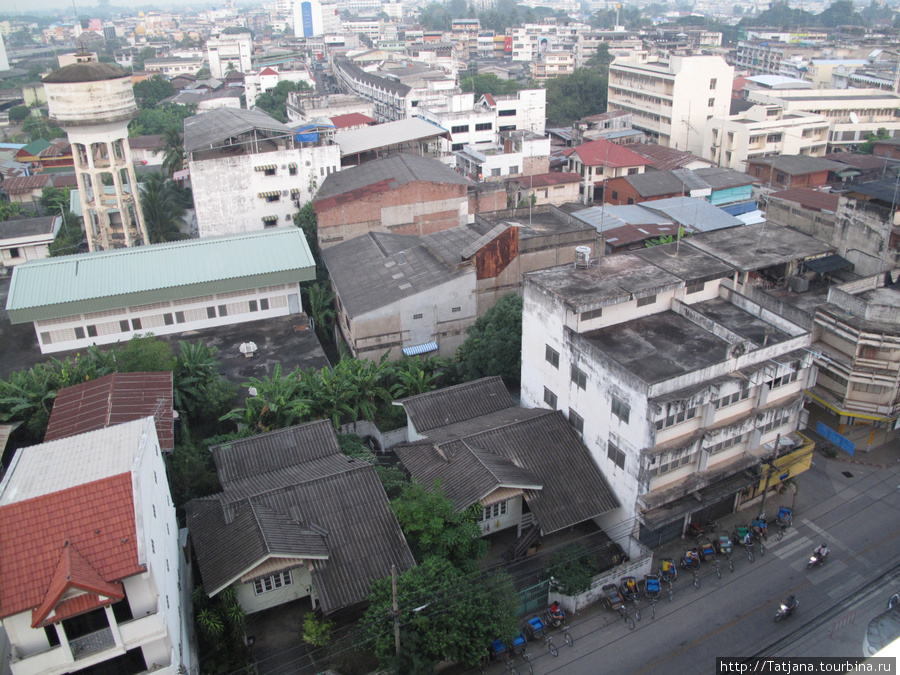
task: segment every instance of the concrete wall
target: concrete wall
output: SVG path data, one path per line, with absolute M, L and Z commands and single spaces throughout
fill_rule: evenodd
M 566 596 L 551 589 L 549 597 L 549 602 L 558 601 L 565 612 L 574 613 L 588 606 L 602 600 L 604 596 L 602 586 L 612 584 L 619 586 L 622 578 L 628 576 L 633 576 L 642 582 L 644 575 L 653 573 L 652 562 L 652 553 L 647 552 L 639 557 L 596 576 L 592 581 L 589 590 L 576 596 Z

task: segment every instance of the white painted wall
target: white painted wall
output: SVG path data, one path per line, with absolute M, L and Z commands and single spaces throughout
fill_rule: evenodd
M 291 569 L 292 583 L 277 589 L 257 595 L 254 586 L 253 582 L 243 583 L 239 581 L 234 584 L 237 590 L 237 599 L 239 604 L 249 614 L 280 605 L 312 594 L 313 587 L 311 575 L 307 567 L 302 566 Z

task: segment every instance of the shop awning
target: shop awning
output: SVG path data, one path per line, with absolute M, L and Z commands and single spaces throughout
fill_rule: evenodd
M 648 529 L 655 530 L 702 509 L 733 497 L 739 491 L 759 481 L 759 474 L 749 470 L 744 470 L 722 479 L 695 492 L 663 506 L 640 513 L 640 519 Z
M 274 164 L 271 164 L 267 165 L 256 166 L 254 171 L 264 171 L 275 170 L 278 166 Z
M 297 169 L 298 165 L 297 163 L 289 163 L 288 166 L 288 168 L 293 169 Z
M 261 198 L 268 198 L 273 197 L 280 196 L 281 192 L 277 190 L 273 191 L 260 192 L 258 195 Z
M 403 348 L 402 351 L 405 356 L 412 356 L 438 350 L 438 345 L 435 341 Z
M 298 194 L 302 191 L 298 188 L 294 188 L 290 190 L 290 194 L 293 196 Z
M 270 216 L 266 216 L 262 217 L 262 221 L 265 223 L 277 222 L 278 220 L 278 216 L 272 215 L 268 215 Z

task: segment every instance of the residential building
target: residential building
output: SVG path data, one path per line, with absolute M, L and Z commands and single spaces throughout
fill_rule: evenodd
M 53 404 L 43 442 L 48 442 L 151 417 L 153 418 L 160 450 L 165 453 L 171 453 L 175 447 L 173 391 L 173 373 L 169 372 L 114 373 L 59 389 Z
M 500 181 L 515 177 L 549 172 L 550 139 L 527 131 L 507 131 L 498 133 L 500 142 L 496 144 L 465 145 L 462 151 L 456 152 L 456 166 L 458 171 L 474 181 Z
M 558 206 L 579 200 L 579 188 L 583 179 L 579 174 L 568 172 L 553 172 L 531 175 L 520 178 L 515 181 L 516 189 L 515 203 L 519 204 L 531 200 L 535 206 L 546 205 L 553 205 Z
M 605 140 L 599 140 L 586 143 L 569 150 L 567 168 L 568 172 L 581 174 L 582 184 L 579 191 L 579 200 L 586 204 L 605 201 L 605 189 L 606 181 L 619 176 L 636 175 L 644 172 L 649 161 L 628 149 Z
M 769 157 L 777 155 L 805 155 L 820 157 L 825 156 L 829 137 L 830 123 L 824 115 L 802 112 L 787 113 L 778 105 L 755 105 L 742 113 L 722 118 L 714 117 L 706 122 L 703 134 L 706 157 L 718 165 L 737 170 L 744 170 L 750 160 L 761 157 Z
M 514 530 L 508 558 L 521 558 L 544 537 L 587 522 L 591 523 L 619 507 L 618 500 L 582 442 L 578 430 L 572 427 L 560 411 L 518 408 L 498 376 L 411 397 L 399 402 L 407 414 L 410 442 L 395 446 L 394 451 L 414 478 L 429 487 L 440 480 L 444 494 L 459 512 L 478 505 L 480 513 L 478 522 L 482 535 L 497 543 L 499 532 Z
M 532 78 L 539 82 L 565 75 L 569 75 L 575 72 L 576 66 L 576 55 L 573 51 L 557 50 L 543 52 L 538 60 L 531 62 L 531 68 Z
M 44 77 L 43 81 L 47 97 L 51 121 L 65 129 L 73 152 L 76 176 L 88 245 L 91 251 L 143 245 L 149 241 L 140 204 L 140 196 L 128 141 L 128 122 L 139 113 L 134 100 L 132 81 L 128 73 L 114 64 L 102 63 L 85 57 L 76 63 L 61 68 Z M 109 183 L 115 188 L 111 195 L 104 194 L 102 187 Z
M 710 116 L 726 116 L 730 108 L 731 86 L 735 71 L 721 56 L 673 56 L 652 61 L 617 59 L 609 66 L 608 109 L 612 111 L 620 110 L 632 113 L 632 126 L 646 133 L 651 140 L 661 145 L 691 152 L 699 156 L 704 155 L 702 138 L 703 128 Z
M 809 331 L 740 296 L 737 280 L 745 282 L 751 271 L 766 275 L 794 268 L 800 260 L 824 254 L 830 247 L 789 229 L 754 226 L 695 235 L 688 241 L 603 258 L 590 264 L 555 268 L 528 275 L 524 291 L 523 323 L 531 328 L 523 334 L 522 405 L 561 410 L 575 426 L 623 507 L 597 520 L 603 528 L 633 526 L 641 541 L 651 546 L 682 535 L 691 521 L 703 523 L 731 512 L 745 499 L 754 495 L 775 454 L 781 476 L 792 476 L 809 467 L 812 445 L 797 435 L 804 388 L 814 382 Z M 789 439 L 775 448 L 776 439 Z
M 690 170 L 679 169 L 672 171 L 656 171 L 614 178 L 607 181 L 607 191 L 605 202 L 613 205 L 634 204 L 684 195 L 695 198 L 704 198 L 710 196 L 712 191 L 711 187 Z
M 873 89 L 825 89 L 821 90 L 795 90 L 772 92 L 755 91 L 748 94 L 748 100 L 757 103 L 781 106 L 786 113 L 808 112 L 825 116 L 831 124 L 828 151 L 833 151 L 838 148 L 855 146 L 865 141 L 867 137 L 884 128 L 893 136 L 900 135 L 900 119 L 895 115 L 900 103 L 900 94 Z
M 684 168 L 694 170 L 712 166 L 711 162 L 689 152 L 661 145 L 643 142 L 629 144 L 628 149 L 648 160 L 647 170 L 657 170 L 661 171 Z
M 829 173 L 843 170 L 843 165 L 821 158 L 804 155 L 779 155 L 770 157 L 759 157 L 748 159 L 746 172 L 752 177 L 756 183 L 779 190 L 794 187 L 820 187 L 829 183 Z
M 495 96 L 490 94 L 485 94 L 478 100 L 478 105 L 497 111 L 496 131 L 528 131 L 543 136 L 545 132 L 546 110 L 546 90 L 542 89 L 521 90 L 514 95 Z
M 450 161 L 452 156 L 445 150 L 447 145 L 444 141 L 448 138 L 449 132 L 445 129 L 418 117 L 414 117 L 373 125 L 361 129 L 345 130 L 335 134 L 334 141 L 340 149 L 341 163 L 343 167 L 359 165 L 376 159 L 398 154 L 407 154 L 436 159 L 446 164 Z
M 520 290 L 525 273 L 574 260 L 578 245 L 593 253 L 597 247 L 597 233 L 589 227 L 547 207 L 490 213 L 490 218 L 479 216 L 471 223 L 421 237 L 370 232 L 322 251 L 336 297 L 338 325 L 355 358 L 378 358 L 388 351 L 391 359 L 429 352 L 451 357 L 466 337 L 466 329 L 506 294 Z
M 862 154 L 846 152 L 827 153 L 824 158 L 845 165 L 842 170 L 833 173 L 846 184 L 853 184 L 880 180 L 892 175 L 891 160 L 871 154 Z
M 834 242 L 836 214 L 840 199 L 838 194 L 805 187 L 797 187 L 781 191 L 771 192 L 764 197 L 766 218 L 771 223 L 796 229 L 806 234 L 835 245 L 840 249 L 839 243 Z
M 798 58 L 807 62 L 811 58 L 822 53 L 822 49 L 803 40 L 786 40 L 766 38 L 752 38 L 738 42 L 735 57 L 735 67 L 742 71 L 755 75 L 782 75 L 787 74 L 782 67 L 783 62 L 787 63 L 793 58 Z
M 167 57 L 165 58 L 158 58 L 146 59 L 144 63 L 144 71 L 154 75 L 158 74 L 163 76 L 167 80 L 184 74 L 195 75 L 205 67 L 205 61 L 202 57 L 194 58 Z
M 314 91 L 316 87 L 316 82 L 309 68 L 305 64 L 291 68 L 275 67 L 266 67 L 256 71 L 249 71 L 244 74 L 244 95 L 246 100 L 245 107 L 251 109 L 255 106 L 257 98 L 262 94 L 272 90 L 281 82 L 302 83 Z
M 192 640 L 191 593 L 193 587 L 189 557 L 183 548 L 153 418 L 149 417 L 17 450 L 0 487 L 0 535 L 5 543 L 0 552 L 0 617 L 9 640 L 11 671 L 14 675 L 113 672 L 125 675 L 151 672 L 169 675 L 200 669 Z
M 293 601 L 308 599 L 307 609 L 329 614 L 367 601 L 373 581 L 389 577 L 394 567 L 401 574 L 416 564 L 372 463 L 342 454 L 331 421 L 321 420 L 211 447 L 223 492 L 187 503 L 187 523 L 206 592 L 213 598 L 227 588 L 234 588 L 241 607 L 249 614 Z
M 206 44 L 207 54 L 211 77 L 222 80 L 228 72 L 234 71 L 245 73 L 252 69 L 251 60 L 253 51 L 252 36 L 248 33 L 227 34 L 221 33 L 208 39 Z
M 62 224 L 62 216 L 47 216 L 34 218 L 15 218 L 0 223 L 0 265 L 4 268 L 11 268 L 27 261 L 45 258 L 49 256 L 49 246 L 53 241 Z
M 593 140 L 608 139 L 606 135 L 612 132 L 630 130 L 632 125 L 632 114 L 622 111 L 613 111 L 585 117 L 572 124 L 572 145 L 579 145 Z
M 419 106 L 415 115 L 448 131 L 448 137 L 442 143 L 442 152 L 448 154 L 460 151 L 467 145 L 474 145 L 493 142 L 496 138 L 498 122 L 497 111 L 484 105 L 475 105 L 474 93 L 457 93 L 446 96 L 442 105 L 436 106 Z
M 311 200 L 325 177 L 340 170 L 340 151 L 337 145 L 316 133 L 302 135 L 261 111 L 220 108 L 185 119 L 184 142 L 186 163 L 189 170 L 200 237 L 239 233 L 292 224 L 293 214 L 305 203 Z
M 116 343 L 146 332 L 163 335 L 301 313 L 299 282 L 315 278 L 315 265 L 302 231 L 294 226 L 232 236 L 193 240 L 32 261 L 15 266 L 5 308 L 13 324 L 32 322 L 42 354 L 86 348 L 91 345 Z M 50 278 L 56 281 L 51 285 L 42 280 Z
M 438 73 L 429 69 L 418 69 L 408 74 L 416 78 L 409 84 L 401 81 L 402 72 L 390 71 L 382 75 L 368 72 L 349 60 L 336 60 L 333 67 L 335 78 L 344 91 L 372 101 L 374 105 L 374 116 L 380 123 L 399 120 L 414 116 L 419 105 L 426 106 L 442 102 L 444 96 L 455 87 L 455 82 L 442 72 Z
M 877 157 L 883 157 L 890 160 L 900 160 L 900 138 L 895 138 L 891 139 L 887 139 L 877 140 L 873 142 L 873 154 Z
M 287 114 L 289 123 L 294 122 L 304 122 L 320 117 L 330 117 L 347 115 L 357 113 L 370 117 L 374 117 L 374 102 L 355 95 L 339 94 L 330 94 L 323 96 L 312 94 L 308 92 L 289 92 L 287 100 Z

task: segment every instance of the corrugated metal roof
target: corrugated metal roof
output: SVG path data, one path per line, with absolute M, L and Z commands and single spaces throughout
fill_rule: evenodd
M 246 133 L 255 129 L 285 136 L 294 134 L 291 129 L 260 110 L 247 110 L 222 107 L 184 119 L 184 144 L 185 152 L 211 147 L 233 137 Z
M 436 428 L 456 423 L 507 408 L 516 407 L 500 377 L 491 377 L 434 391 L 400 400 L 413 427 L 420 433 Z
M 13 324 L 80 313 L 115 309 L 158 301 L 193 297 L 214 292 L 245 290 L 261 286 L 303 281 L 313 279 L 315 265 L 303 232 L 297 228 L 285 227 L 220 237 L 213 237 L 31 261 L 15 266 L 6 308 Z
M 340 146 L 341 156 L 345 156 L 369 151 L 393 145 L 445 135 L 448 135 L 448 130 L 420 118 L 408 118 L 402 120 L 335 133 L 334 141 Z
M 33 218 L 13 219 L 0 223 L 0 240 L 45 235 L 51 238 L 61 222 L 61 216 L 45 216 L 43 217 Z
M 740 220 L 717 207 L 702 199 L 681 196 L 667 199 L 645 202 L 642 206 L 667 216 L 682 226 L 690 228 L 703 232 L 738 226 L 743 224 Z

